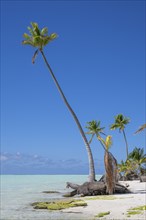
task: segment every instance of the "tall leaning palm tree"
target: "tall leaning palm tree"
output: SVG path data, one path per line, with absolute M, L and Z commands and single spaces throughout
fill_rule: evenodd
M 57 80 L 48 62 L 44 53 L 44 47 L 53 40 L 56 39 L 57 35 L 56 33 L 51 33 L 53 34 L 48 35 L 48 28 L 46 27 L 42 28 L 44 29 L 39 29 L 38 24 L 33 22 L 31 22 L 31 27 L 28 27 L 29 33 L 30 34 L 24 33 L 24 35 L 23 36 L 25 40 L 24 39 L 22 43 L 25 45 L 29 45 L 35 48 L 36 48 L 36 50 L 33 56 L 32 61 L 34 64 L 35 60 L 35 59 L 39 52 L 41 54 L 47 67 L 60 94 L 64 102 L 74 119 L 76 123 L 82 137 L 85 144 L 86 149 L 88 154 L 89 164 L 89 180 L 90 182 L 95 181 L 95 174 L 94 163 L 92 153 L 87 139 L 81 125 L 76 115 L 71 107 L 68 102 Z
M 128 159 L 128 144 L 125 132 L 125 127 L 130 121 L 130 119 L 126 117 L 125 117 L 121 114 L 117 114 L 119 115 L 115 116 L 115 123 L 111 125 L 110 129 L 112 130 L 119 129 L 119 132 L 123 131 L 122 132 L 124 136 L 124 138 L 126 145 L 126 154 Z

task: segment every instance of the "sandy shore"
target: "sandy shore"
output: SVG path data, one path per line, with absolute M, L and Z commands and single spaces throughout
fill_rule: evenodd
M 110 196 L 101 196 L 94 198 L 96 197 L 83 197 L 82 199 L 86 201 L 88 206 L 84 207 L 80 207 L 70 208 L 66 210 L 63 210 L 64 213 L 68 213 L 70 218 L 68 219 L 91 219 L 89 220 L 97 219 L 118 220 L 124 220 L 128 219 L 137 220 L 146 220 L 146 211 L 142 210 L 140 214 L 132 215 L 128 217 L 128 210 L 135 207 L 142 206 L 146 205 L 146 183 L 141 183 L 138 181 L 128 181 L 124 182 L 120 182 L 124 185 L 129 183 L 129 189 L 130 189 L 132 193 L 128 194 L 121 194 Z M 99 213 L 103 213 L 101 212 L 110 212 L 110 214 L 106 215 L 103 217 L 96 217 Z

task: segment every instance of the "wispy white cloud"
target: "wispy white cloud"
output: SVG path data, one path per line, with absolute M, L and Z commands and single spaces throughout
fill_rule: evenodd
M 4 161 L 8 160 L 8 157 L 4 156 L 5 155 L 0 155 L 0 161 Z
M 35 173 L 49 173 L 53 174 L 60 173 L 71 173 L 69 172 L 77 173 L 88 172 L 88 163 L 81 160 L 75 159 L 77 158 L 72 158 L 65 160 L 53 160 L 48 157 L 39 156 L 38 154 L 28 155 L 30 154 L 23 154 L 19 152 L 18 152 L 14 154 L 7 153 L 3 153 L 0 155 L 0 159 L 2 166 L 2 172 L 5 173 L 11 173 L 15 173 L 16 169 L 18 174 L 28 173 L 28 172 L 32 174 Z M 95 160 L 96 164 L 96 167 L 98 164 L 98 170 L 101 170 L 103 166 L 103 161 L 101 161 Z

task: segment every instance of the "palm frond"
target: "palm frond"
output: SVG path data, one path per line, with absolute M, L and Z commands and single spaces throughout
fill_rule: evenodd
M 31 27 L 28 27 L 29 34 L 25 33 L 24 34 L 23 36 L 25 39 L 23 42 L 24 45 L 30 45 L 37 48 L 42 50 L 44 46 L 45 46 L 51 41 L 57 38 L 57 34 L 55 33 L 51 33 L 53 34 L 48 35 L 48 29 L 49 28 L 45 27 L 41 30 L 36 22 L 31 22 Z
M 28 27 L 28 30 L 31 36 L 35 36 L 35 34 L 32 28 Z
M 111 130 L 115 130 L 115 129 L 119 128 L 119 125 L 115 123 L 116 124 L 112 124 L 110 127 Z
M 141 125 L 140 128 L 133 134 L 136 134 L 142 131 L 146 128 L 146 124 Z
M 24 45 L 30 45 L 34 47 L 35 47 L 35 46 L 33 42 L 28 40 L 23 40 L 22 43 Z
M 52 33 L 50 36 L 50 40 L 52 40 L 56 39 L 58 35 L 56 33 Z
M 35 28 L 37 27 L 38 29 L 38 23 L 34 22 L 31 22 L 32 27 Z
M 110 135 L 109 134 L 106 138 L 105 143 L 107 151 L 111 146 L 112 144 L 112 136 Z
M 26 33 L 24 33 L 23 36 L 26 40 L 30 40 L 31 38 L 31 36 Z
M 41 30 L 41 35 L 43 36 L 48 34 L 48 29 L 49 28 L 45 27 Z

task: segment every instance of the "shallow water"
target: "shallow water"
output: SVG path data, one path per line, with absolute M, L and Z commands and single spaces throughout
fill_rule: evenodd
M 36 210 L 32 208 L 31 203 L 39 201 L 47 201 L 62 198 L 62 195 L 70 190 L 66 188 L 66 182 L 72 182 L 80 184 L 84 183 L 89 178 L 85 175 L 1 175 L 1 212 L 0 219 L 3 220 L 40 220 L 59 219 L 57 220 L 66 219 L 74 219 L 76 216 L 76 219 L 82 219 L 82 214 L 71 214 L 63 213 L 60 211 Z M 50 191 L 48 190 L 58 191 L 61 193 L 49 194 L 43 193 L 43 191 Z M 101 177 L 98 174 L 96 178 L 97 180 Z

